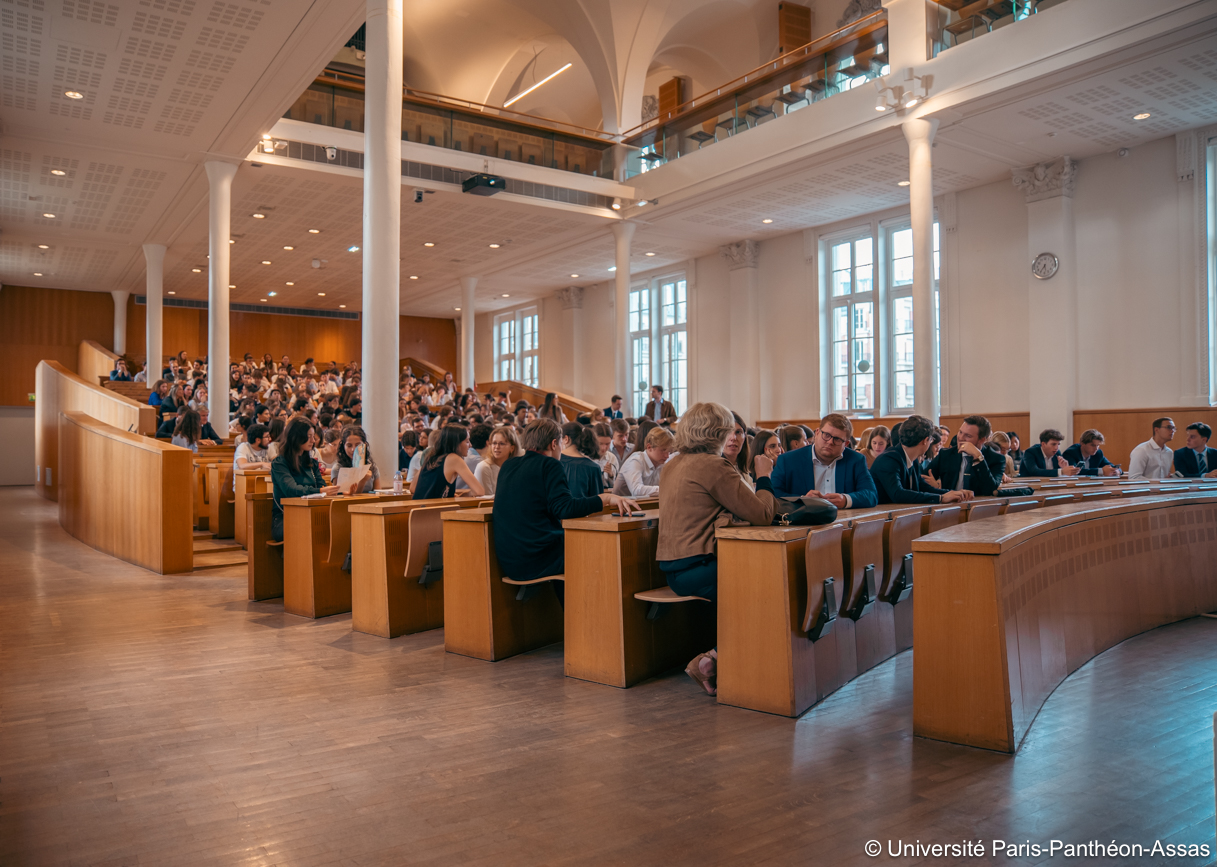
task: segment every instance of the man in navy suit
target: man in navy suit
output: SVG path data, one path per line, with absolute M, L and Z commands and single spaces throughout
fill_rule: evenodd
M 1175 451 L 1173 457 L 1173 465 L 1176 472 L 1185 477 L 1194 478 L 1204 477 L 1217 478 L 1217 449 L 1209 448 L 1208 442 L 1212 434 L 1212 428 L 1203 422 L 1191 423 L 1186 429 L 1187 433 L 1186 447 Z
M 1103 455 L 1102 446 L 1105 441 L 1102 433 L 1092 428 L 1083 432 L 1078 443 L 1072 445 L 1062 453 L 1061 457 L 1070 465 L 1078 469 L 1080 476 L 1114 476 L 1119 474 L 1119 470 Z
M 604 410 L 605 417 L 610 420 L 624 418 L 622 407 L 623 401 L 622 397 L 618 395 L 614 395 L 611 400 L 611 405 Z
M 779 456 L 771 476 L 771 482 L 776 496 L 795 497 L 811 496 L 827 500 L 839 509 L 874 507 L 877 503 L 877 492 L 862 455 L 844 447 L 852 436 L 852 424 L 842 415 L 834 413 L 824 417 L 813 439 L 812 447 L 786 452 Z
M 940 450 L 929 466 L 929 473 L 938 480 L 944 490 L 970 490 L 978 496 L 993 496 L 1001 485 L 1004 477 L 1005 459 L 1000 452 L 984 446 L 991 433 L 991 425 L 987 418 L 978 415 L 966 417 L 961 424 L 955 440 L 957 444 Z
M 1050 477 L 1079 475 L 1079 470 L 1069 464 L 1059 452 L 1060 446 L 1064 435 L 1054 429 L 1046 429 L 1040 433 L 1039 444 L 1025 450 L 1019 469 L 1019 476 L 1024 477 Z
M 919 470 L 919 461 L 931 445 L 934 426 L 928 418 L 914 415 L 901 423 L 897 441 L 874 460 L 870 470 L 876 486 L 880 503 L 917 504 L 933 504 L 959 502 L 974 499 L 973 490 L 942 490 L 934 487 L 924 480 Z

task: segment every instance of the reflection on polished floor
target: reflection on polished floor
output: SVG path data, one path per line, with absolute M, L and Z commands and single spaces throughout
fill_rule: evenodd
M 349 615 L 313 622 L 283 614 L 280 605 L 246 602 L 242 567 L 164 578 L 94 552 L 59 530 L 54 507 L 26 488 L 3 488 L 0 499 L 0 865 L 336 864 L 363 865 L 700 865 L 920 863 L 918 859 L 864 856 L 865 842 L 1063 841 L 1214 843 L 1212 715 L 1217 709 L 1217 620 L 1194 619 L 1139 636 L 1102 655 L 1065 682 L 1047 702 L 1017 758 L 911 738 L 912 664 L 908 652 L 861 677 L 796 721 L 713 704 L 682 674 L 673 673 L 625 691 L 564 678 L 560 645 L 495 664 L 444 654 L 439 630 L 388 641 L 350 631 Z M 996 858 L 1002 864 L 1054 863 L 1056 858 Z M 1211 858 L 1170 860 L 1176 864 L 1212 864 Z

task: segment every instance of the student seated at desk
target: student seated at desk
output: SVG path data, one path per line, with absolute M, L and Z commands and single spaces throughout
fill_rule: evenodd
M 1205 423 L 1197 422 L 1188 425 L 1186 429 L 1186 447 L 1173 452 L 1173 465 L 1176 473 L 1187 478 L 1217 478 L 1217 449 L 1209 448 L 1208 444 L 1213 429 Z
M 215 442 L 202 438 L 202 427 L 199 413 L 186 407 L 179 417 L 177 426 L 171 440 L 172 445 L 190 449 L 197 454 L 199 444 L 209 445 Z
M 249 425 L 246 435 L 247 439 L 236 447 L 234 454 L 234 464 L 237 470 L 270 470 L 271 462 L 266 452 L 270 442 L 269 428 L 260 424 Z
M 1102 448 L 1105 440 L 1100 431 L 1090 429 L 1083 432 L 1078 443 L 1073 444 L 1063 452 L 1062 457 L 1066 462 L 1078 470 L 1081 476 L 1118 476 L 1118 469 L 1103 455 Z
M 963 420 L 955 439 L 956 445 L 941 449 L 930 465 L 929 473 L 940 482 L 944 490 L 969 490 L 978 496 L 993 496 L 1003 482 L 1005 467 L 1005 457 L 1000 451 L 985 444 L 992 432 L 990 422 L 984 416 L 969 416 Z
M 121 357 L 116 360 L 116 368 L 110 372 L 109 381 L 129 382 L 133 380 L 128 368 L 126 361 Z
M 491 435 L 487 447 L 487 453 L 474 471 L 475 478 L 481 483 L 486 495 L 496 495 L 498 479 L 502 467 L 509 459 L 521 455 L 523 451 L 512 427 L 497 427 Z
M 156 437 L 161 439 L 173 437 L 177 429 L 183 415 L 188 411 L 189 407 L 184 407 L 174 413 L 165 413 L 161 422 L 156 431 Z
M 895 503 L 906 504 L 933 504 L 958 502 L 972 499 L 974 495 L 971 490 L 943 490 L 932 486 L 924 480 L 919 470 L 919 462 L 930 447 L 937 430 L 927 418 L 914 414 L 900 424 L 895 443 L 876 458 L 870 470 L 877 488 L 879 504 Z
M 1025 450 L 1019 468 L 1019 475 L 1023 477 L 1050 477 L 1078 475 L 1079 470 L 1071 465 L 1058 453 L 1064 435 L 1054 429 L 1046 429 L 1041 432 L 1039 444 Z
M 505 462 L 500 472 L 493 510 L 493 526 L 496 552 L 502 575 L 521 581 L 564 574 L 565 541 L 561 521 L 595 514 L 611 503 L 624 515 L 640 508 L 632 499 L 611 494 L 576 498 L 572 496 L 560 461 L 562 432 L 558 424 L 551 419 L 538 419 L 528 425 L 523 434 L 524 455 Z M 562 598 L 562 587 L 555 586 L 555 592 Z
M 635 498 L 656 496 L 659 491 L 661 470 L 670 457 L 674 440 L 672 434 L 664 428 L 652 425 L 642 441 L 642 448 L 635 451 L 627 458 L 618 473 L 614 486 L 613 492 L 619 496 L 627 496 Z
M 456 478 L 462 478 L 474 496 L 484 496 L 485 492 L 466 462 L 469 447 L 468 430 L 463 425 L 451 423 L 431 435 L 434 445 L 428 448 L 422 459 L 421 467 L 413 488 L 413 500 L 450 498 L 456 496 Z
M 562 424 L 562 448 L 560 462 L 565 474 L 572 497 L 577 498 L 599 496 L 604 490 L 602 469 L 597 461 L 599 454 L 599 444 L 594 431 L 576 421 Z
M 272 461 L 271 472 L 273 499 L 271 535 L 274 541 L 283 542 L 283 514 L 281 500 L 285 498 L 297 498 L 319 493 L 336 494 L 340 490 L 337 485 L 325 486 L 316 462 L 310 454 L 315 445 L 315 434 L 312 425 L 301 417 L 291 419 L 286 425 L 280 454 Z
M 717 554 L 716 529 L 735 518 L 752 525 L 767 526 L 772 523 L 776 503 L 770 477 L 774 464 L 765 454 L 758 454 L 753 462 L 757 476 L 755 493 L 723 451 L 728 439 L 736 433 L 736 419 L 732 412 L 718 403 L 703 402 L 689 408 L 678 427 L 675 442 L 678 454 L 664 470 L 664 481 L 659 494 L 662 519 L 659 525 L 656 559 L 672 590 L 677 594 L 717 599 Z M 716 656 L 712 649 L 692 660 L 685 671 L 711 695 L 715 694 Z
M 220 444 L 222 438 L 218 434 L 209 422 L 209 407 L 204 404 L 197 409 L 200 418 L 201 434 L 201 442 L 204 444 Z
M 343 429 L 337 451 L 337 460 L 332 470 L 334 476 L 344 468 L 354 467 L 354 459 L 358 451 L 362 449 L 362 465 L 367 470 L 361 481 L 356 483 L 353 493 L 372 493 L 379 479 L 379 472 L 366 444 L 366 435 L 361 426 L 349 425 Z
M 814 496 L 827 500 L 839 509 L 874 507 L 878 501 L 875 482 L 868 470 L 862 453 L 844 448 L 852 433 L 852 424 L 845 416 L 834 413 L 825 416 L 813 438 L 812 446 L 781 454 L 774 465 L 771 481 L 774 494 L 780 497 Z

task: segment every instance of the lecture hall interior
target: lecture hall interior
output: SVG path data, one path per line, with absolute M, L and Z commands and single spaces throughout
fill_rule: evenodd
M 1217 440 L 1217 182 L 1217 0 L 0 0 L 0 865 L 836 865 L 1217 864 Z

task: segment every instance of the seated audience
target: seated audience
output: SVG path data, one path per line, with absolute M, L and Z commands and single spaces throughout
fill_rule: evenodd
M 777 507 L 769 478 L 773 466 L 762 453 L 756 460 L 757 481 L 755 494 L 734 463 L 722 454 L 729 438 L 737 435 L 737 418 L 728 408 L 716 403 L 697 403 L 688 409 L 676 431 L 675 444 L 679 452 L 666 471 L 660 494 L 660 513 L 664 516 L 659 526 L 656 559 L 674 593 L 715 600 L 717 596 L 717 560 L 716 529 L 734 517 L 751 525 L 764 526 L 771 524 Z M 715 694 L 716 653 L 708 650 L 691 661 L 685 671 L 710 695 Z
M 943 489 L 950 491 L 968 490 L 979 496 L 993 496 L 1004 481 L 1005 457 L 998 449 L 987 447 L 986 442 L 992 433 L 989 421 L 984 416 L 969 416 L 964 419 L 955 438 L 956 445 L 941 449 L 929 467 L 929 474 L 939 481 Z
M 611 450 L 613 431 L 608 423 L 602 422 L 591 426 L 597 438 L 599 450 L 599 456 L 597 462 L 601 469 L 605 487 L 612 488 L 619 465 Z
M 116 361 L 116 368 L 110 372 L 109 379 L 112 381 L 118 381 L 125 382 L 132 381 L 132 377 L 129 371 L 127 363 L 125 359 L 119 357 Z
M 482 456 L 487 447 L 490 435 L 493 431 L 493 426 L 483 423 L 473 423 L 469 430 L 469 446 L 468 453 L 465 459 L 469 469 L 476 477 L 476 468 L 482 461 Z M 456 490 L 460 491 L 467 487 L 463 479 L 458 477 Z
M 428 448 L 423 457 L 418 475 L 412 490 L 414 499 L 429 499 L 450 498 L 456 496 L 456 478 L 462 478 L 474 496 L 483 496 L 485 491 L 465 462 L 469 447 L 468 429 L 459 424 L 448 424 L 434 435 L 434 444 Z
M 972 499 L 974 495 L 970 490 L 943 490 L 927 484 L 918 468 L 919 461 L 929 449 L 937 430 L 927 418 L 915 414 L 901 423 L 898 437 L 893 446 L 878 456 L 870 470 L 876 486 L 879 504 L 922 504 L 953 503 Z
M 281 500 L 287 498 L 297 498 L 319 493 L 336 494 L 341 489 L 336 485 L 326 486 L 316 462 L 310 454 L 316 443 L 313 426 L 301 418 L 294 418 L 285 427 L 281 454 L 272 460 L 271 469 L 273 499 L 271 535 L 274 541 L 283 541 L 283 513 Z
M 1173 451 L 1167 444 L 1173 439 L 1176 429 L 1173 419 L 1164 416 L 1153 421 L 1151 439 L 1136 446 L 1130 456 L 1129 475 L 1130 479 L 1164 479 L 1173 473 Z
M 360 426 L 352 425 L 343 429 L 337 451 L 337 461 L 331 471 L 336 475 L 341 469 L 354 467 L 357 454 L 362 466 L 365 467 L 365 474 L 351 489 L 351 493 L 370 493 L 374 491 L 379 480 L 379 471 L 367 447 L 366 434 Z
M 808 436 L 803 427 L 799 425 L 789 424 L 783 426 L 777 431 L 782 444 L 783 453 L 792 451 L 807 446 L 809 442 Z
M 184 406 L 174 413 L 165 413 L 155 435 L 158 438 L 171 438 L 176 431 L 182 416 L 188 411 L 190 407 Z
M 1188 424 L 1187 431 L 1186 447 L 1173 452 L 1173 465 L 1176 473 L 1186 478 L 1217 478 L 1217 449 L 1209 448 L 1208 443 L 1212 433 L 1212 428 L 1203 422 Z
M 406 479 L 407 483 L 413 484 L 417 479 L 418 474 L 421 470 L 427 448 L 433 436 L 438 443 L 439 434 L 431 432 L 424 428 L 415 432 L 418 438 L 418 447 L 411 458 Z
M 733 431 L 729 434 L 723 449 L 722 454 L 735 468 L 750 489 L 755 490 L 754 485 L 748 473 L 748 463 L 749 455 L 747 426 L 739 414 L 731 411 L 735 424 Z
M 187 406 L 183 406 L 182 411 L 178 418 L 178 423 L 171 439 L 173 445 L 190 449 L 197 454 L 201 438 L 201 424 L 199 414 Z
M 271 443 L 267 449 L 269 458 L 273 461 L 278 455 L 284 439 L 286 431 L 286 419 L 282 418 L 275 418 L 267 422 L 269 432 L 271 439 Z
M 860 453 L 864 456 L 868 469 L 873 463 L 876 457 L 892 444 L 892 431 L 884 425 L 877 425 L 864 432 L 860 442 Z
M 407 429 L 402 431 L 399 440 L 399 448 L 398 467 L 400 471 L 407 472 L 414 454 L 418 451 L 418 434 L 412 429 Z
M 151 389 L 148 401 L 149 405 L 159 408 L 163 406 L 165 398 L 169 391 L 169 384 L 162 379 L 156 381 Z
M 523 438 L 524 454 L 501 465 L 493 511 L 493 528 L 496 552 L 502 576 L 523 581 L 564 574 L 564 532 L 561 525 L 562 520 L 587 516 L 599 512 L 610 502 L 626 515 L 639 508 L 632 500 L 611 494 L 579 498 L 572 497 L 559 459 L 561 428 L 551 419 L 538 419 L 525 429 Z M 562 588 L 555 583 L 555 591 L 562 597 Z
M 1003 456 L 1005 465 L 1003 482 L 1010 482 L 1017 471 L 1011 454 L 1011 442 L 1008 434 L 1000 431 L 994 431 L 991 435 L 988 445 L 994 448 Z
M 566 476 L 571 496 L 577 499 L 583 497 L 598 496 L 604 491 L 603 472 L 598 462 L 599 454 L 599 444 L 593 430 L 576 422 L 568 422 L 562 426 L 562 450 L 560 456 L 560 462 Z
M 827 500 L 839 509 L 874 507 L 878 501 L 875 483 L 867 469 L 862 453 L 844 448 L 852 433 L 852 424 L 844 415 L 833 413 L 824 417 L 810 447 L 783 454 L 778 459 L 772 473 L 773 492 L 780 497 L 815 497 Z
M 627 496 L 635 499 L 643 497 L 653 497 L 658 494 L 660 486 L 660 471 L 669 458 L 674 440 L 673 435 L 664 428 L 652 427 L 645 440 L 643 449 L 632 453 L 622 466 L 614 486 L 614 493 L 620 496 Z
M 1010 450 L 1008 456 L 1016 463 L 1021 463 L 1024 451 L 1021 447 L 1021 440 L 1016 431 L 1008 431 L 1007 434 L 1010 444 Z
M 234 455 L 234 466 L 240 470 L 259 470 L 270 471 L 271 463 L 266 450 L 270 443 L 269 429 L 265 426 L 258 424 L 252 424 L 246 433 L 246 441 L 237 445 Z
M 1039 444 L 1025 450 L 1019 469 L 1019 476 L 1024 477 L 1049 477 L 1078 475 L 1078 469 L 1072 466 L 1058 453 L 1064 436 L 1056 429 L 1046 429 L 1041 432 Z
M 770 467 L 777 461 L 783 450 L 780 439 L 776 433 L 767 429 L 762 429 L 756 434 L 750 447 L 750 459 L 748 465 L 749 476 L 754 482 L 757 476 L 755 469 L 755 461 L 758 456 L 763 455 L 768 458 Z
M 196 410 L 200 416 L 201 434 L 200 442 L 203 444 L 212 445 L 219 444 L 222 440 L 209 422 L 209 408 L 205 403 Z
M 139 371 L 133 376 L 133 381 L 138 382 L 148 382 L 148 366 L 145 364 L 141 366 Z
M 612 434 L 610 452 L 615 460 L 618 469 L 634 449 L 632 444 L 629 440 L 630 430 L 630 424 L 624 419 L 615 419 L 610 422 Z
M 650 390 L 651 400 L 647 403 L 642 417 L 650 419 L 657 423 L 670 422 L 678 419 L 673 403 L 663 398 L 663 387 L 659 385 L 653 385 Z
M 1120 474 L 1114 465 L 1105 457 L 1102 451 L 1104 440 L 1102 433 L 1092 428 L 1083 432 L 1078 443 L 1073 444 L 1063 452 L 1062 456 L 1065 461 L 1078 470 L 1081 476 L 1114 476 Z
M 513 430 L 508 427 L 500 427 L 493 430 L 488 443 L 486 453 L 474 472 L 475 477 L 482 485 L 486 495 L 495 495 L 498 487 L 498 476 L 503 465 L 511 458 L 518 456 L 522 451 Z

